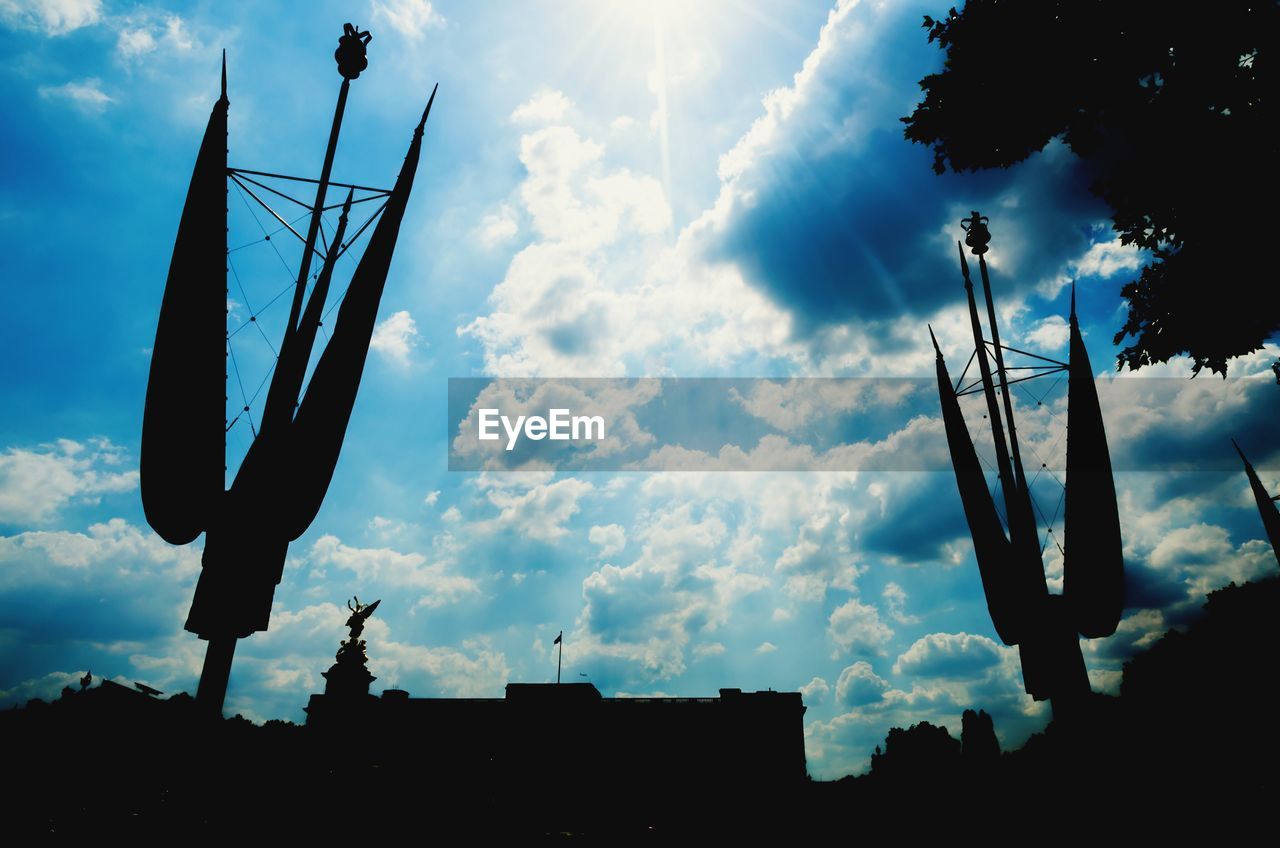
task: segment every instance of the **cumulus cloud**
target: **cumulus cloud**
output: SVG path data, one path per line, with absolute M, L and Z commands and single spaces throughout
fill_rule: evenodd
M 62 439 L 54 443 L 33 448 L 9 447 L 0 457 L 0 523 L 17 524 L 43 523 L 54 517 L 62 509 L 72 503 L 95 502 L 103 495 L 131 491 L 138 486 L 138 470 L 124 467 L 126 456 L 122 448 L 104 439 L 94 439 L 84 442 Z
M 7 688 L 0 688 L 0 707 L 19 706 L 34 698 L 50 701 L 59 697 L 63 689 L 68 686 L 78 691 L 80 678 L 84 675 L 84 671 L 53 671 L 36 678 L 32 678 L 18 682 Z
M 322 567 L 331 565 L 354 572 L 361 585 L 400 589 L 409 589 L 419 593 L 416 606 L 433 608 L 447 605 L 478 591 L 476 581 L 455 573 L 447 562 L 430 562 L 427 557 L 417 552 L 403 553 L 390 548 L 360 548 L 347 545 L 335 536 L 327 534 L 314 541 L 307 557 L 311 563 Z
M 1043 319 L 1033 328 L 1025 334 L 1026 340 L 1046 352 L 1051 352 L 1063 349 L 1069 340 L 1069 327 L 1066 321 L 1060 316 L 1052 315 Z
M 836 684 L 836 699 L 839 704 L 849 707 L 858 707 L 880 700 L 890 687 L 889 683 L 875 673 L 871 665 L 864 661 L 859 661 L 842 670 Z
M 905 674 L 923 677 L 943 677 L 964 678 L 978 676 L 1000 663 L 1002 659 L 1002 648 L 988 637 L 964 633 L 934 633 L 922 637 L 910 646 L 896 661 L 893 670 L 895 674 Z
M 628 548 L 636 551 L 635 559 L 624 565 L 603 564 L 583 581 L 582 590 L 585 603 L 572 644 L 577 658 L 589 659 L 594 669 L 593 678 L 607 685 L 617 680 L 628 687 L 643 686 L 684 673 L 687 651 L 692 650 L 694 660 L 708 657 L 705 639 L 727 623 L 732 610 L 742 599 L 765 589 L 770 583 L 759 571 L 764 565 L 744 551 L 742 538 L 731 534 L 711 503 L 701 507 L 687 502 L 665 506 L 656 504 L 629 533 Z
M 1237 546 L 1231 543 L 1228 532 L 1224 527 L 1198 522 L 1193 525 L 1169 530 L 1150 552 L 1149 563 L 1157 569 L 1174 572 L 1182 576 L 1191 598 L 1198 599 L 1212 590 L 1233 582 L 1240 583 L 1263 576 L 1274 569 L 1275 557 L 1268 543 L 1260 539 L 1248 540 Z
M 553 123 L 562 120 L 572 107 L 572 102 L 559 90 L 543 89 L 515 109 L 509 119 L 516 123 L 539 124 Z
M 116 21 L 117 30 L 116 53 L 124 61 L 130 61 L 158 51 L 165 51 L 172 54 L 188 53 L 203 46 L 193 34 L 183 18 L 175 14 L 161 13 L 145 9 L 140 9 Z
M 763 114 L 720 162 L 721 191 L 714 207 L 690 228 L 708 257 L 734 262 L 750 282 L 792 313 L 795 333 L 819 349 L 838 325 L 851 324 L 864 334 L 872 353 L 896 350 L 905 342 L 889 329 L 906 316 L 918 323 L 955 299 L 954 235 L 960 218 L 975 206 L 991 215 L 1000 251 L 990 257 L 994 270 L 1014 287 L 1013 295 L 1034 293 L 1037 282 L 1058 277 L 1063 264 L 1090 248 L 1089 225 L 1106 217 L 1106 209 L 1088 193 L 1080 164 L 1060 145 L 1053 144 L 1027 162 L 1000 173 L 935 176 L 930 170 L 930 151 L 903 141 L 899 118 L 910 106 L 902 97 L 937 59 L 937 46 L 928 44 L 914 24 L 923 10 L 902 5 L 841 2 L 832 10 L 815 47 L 789 85 L 767 94 Z
M 484 246 L 491 249 L 513 238 L 518 232 L 517 214 L 513 208 L 507 204 L 501 204 L 497 210 L 484 216 L 475 231 L 475 237 Z
M 839 650 L 833 655 L 834 659 L 844 653 L 854 653 L 875 654 L 880 653 L 893 635 L 893 631 L 883 623 L 876 607 L 862 603 L 856 599 L 851 599 L 833 611 L 828 621 L 828 634 Z
M 1083 276 L 1089 275 L 1103 277 L 1109 277 L 1121 271 L 1136 271 L 1142 263 L 1142 253 L 1136 247 L 1123 245 L 1118 237 L 1110 241 L 1093 243 L 1083 256 L 1074 262 L 1073 266 L 1077 273 Z
M 416 323 L 408 311 L 399 310 L 378 324 L 374 329 L 370 343 L 370 349 L 376 351 L 388 361 L 402 368 L 407 368 L 410 363 L 410 354 L 418 342 L 419 337 Z
M 370 7 L 372 19 L 376 22 L 385 22 L 393 29 L 411 40 L 417 41 L 422 39 L 428 30 L 445 26 L 446 19 L 434 9 L 433 3 L 428 0 L 372 0 Z
M 153 51 L 157 44 L 155 38 L 148 29 L 122 29 L 119 33 L 117 39 L 117 52 L 124 58 L 134 58 Z
M 826 680 L 815 675 L 810 681 L 799 688 L 805 703 L 810 706 L 816 706 L 822 704 L 830 691 L 830 686 Z
M 484 348 L 486 372 L 503 377 L 565 374 L 599 376 L 651 372 L 652 357 L 672 343 L 671 326 L 697 329 L 680 337 L 689 350 L 661 354 L 715 367 L 747 351 L 760 355 L 784 347 L 788 318 L 746 285 L 732 267 L 706 265 L 668 237 L 673 215 L 660 180 L 628 168 L 605 167 L 605 145 L 561 120 L 567 117 L 557 96 L 539 96 L 516 111 L 521 120 L 539 119 L 520 139 L 519 159 L 527 174 L 518 191 L 521 219 L 528 220 L 533 240 L 513 257 L 503 279 L 488 296 L 489 311 L 459 329 L 461 335 L 475 338 Z M 724 303 L 735 303 L 735 309 L 727 312 Z
M 0 538 L 0 616 L 7 627 L 21 634 L 24 642 L 42 644 L 88 640 L 101 642 L 150 638 L 180 627 L 200 565 L 200 550 L 169 545 L 154 534 L 117 518 L 90 525 L 85 531 L 29 530 Z
M 47 36 L 59 36 L 81 28 L 94 25 L 102 19 L 102 0 L 0 0 L 0 20 L 12 27 L 38 31 Z
M 532 483 L 523 475 L 510 477 L 487 474 L 480 476 L 476 484 L 484 493 L 489 503 L 500 510 L 496 517 L 482 520 L 473 526 L 479 533 L 500 530 L 515 532 L 526 538 L 552 542 L 568 533 L 565 524 L 579 511 L 582 498 L 594 490 L 592 484 L 577 478 L 568 477 L 553 481 L 537 476 Z
M 746 395 L 731 388 L 732 399 L 753 415 L 786 432 L 791 432 L 812 426 L 825 418 L 873 408 L 900 406 L 904 399 L 918 391 L 922 384 L 905 381 L 810 379 L 753 381 Z
M 886 611 L 889 617 L 900 624 L 914 624 L 920 620 L 917 616 L 908 615 L 905 611 L 908 596 L 905 590 L 895 582 L 891 581 L 886 583 L 882 591 Z
M 591 526 L 588 535 L 589 541 L 600 547 L 599 555 L 603 560 L 619 552 L 625 547 L 626 541 L 625 529 L 619 524 Z

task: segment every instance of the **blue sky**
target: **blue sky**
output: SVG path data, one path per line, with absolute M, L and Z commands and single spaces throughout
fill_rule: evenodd
M 440 86 L 359 399 L 329 497 L 310 530 L 293 545 L 269 629 L 239 645 L 227 710 L 296 720 L 340 642 L 345 598 L 384 599 L 366 630 L 375 682 L 425 696 L 500 696 L 505 682 L 554 678 L 553 636 L 563 628 L 568 679 L 585 674 L 606 694 L 706 695 L 726 686 L 804 691 L 810 773 L 827 778 L 861 770 L 889 728 L 929 719 L 957 730 L 964 707 L 985 707 L 1009 745 L 1044 725 L 1048 710 L 1023 695 L 1016 653 L 996 642 L 951 477 L 947 472 L 448 472 L 448 377 L 931 377 L 933 356 L 923 325 L 932 323 L 955 371 L 970 353 L 954 251 L 960 217 L 976 207 L 992 218 L 992 265 L 1007 343 L 1065 355 L 1067 282 L 1077 280 L 1081 319 L 1108 415 L 1118 474 L 1131 606 L 1116 636 L 1084 648 L 1095 687 L 1114 691 L 1123 659 L 1195 610 L 1207 590 L 1276 568 L 1226 436 L 1236 435 L 1276 491 L 1280 458 L 1266 434 L 1278 401 L 1269 368 L 1278 346 L 1232 364 L 1231 381 L 1188 380 L 1185 362 L 1116 377 L 1111 337 L 1124 315 L 1119 290 L 1144 259 L 1116 243 L 1083 166 L 1056 143 L 1012 170 L 936 178 L 928 151 L 903 142 L 900 122 L 941 57 L 918 24 L 946 4 L 775 2 L 316 3 L 306 5 L 0 0 L 4 127 L 0 132 L 0 336 L 5 414 L 0 421 L 0 701 L 52 695 L 83 670 L 193 692 L 204 645 L 181 629 L 199 568 L 199 545 L 171 548 L 146 527 L 138 496 L 137 459 L 150 346 L 179 212 L 227 49 L 232 165 L 308 175 L 318 171 L 338 81 L 331 55 L 344 20 L 373 30 L 369 70 L 354 83 L 334 173 L 342 181 L 389 186 L 432 85 Z M 874 434 L 845 433 L 849 443 L 888 453 L 937 451 L 940 423 L 927 395 L 877 413 Z M 779 394 L 756 406 L 773 439 L 753 427 L 736 447 L 747 453 L 792 450 L 801 438 L 787 414 L 823 415 L 830 398 Z M 231 330 L 289 281 L 269 245 L 258 242 L 234 254 L 245 291 L 232 295 Z M 1061 389 L 1025 415 L 1027 436 L 1052 451 Z M 265 340 L 248 331 L 235 349 L 249 382 L 271 361 Z M 262 235 L 233 191 L 231 246 Z M 249 438 L 239 425 L 228 437 L 232 464 Z M 1049 580 L 1061 580 L 1060 558 L 1048 553 Z M 288 265 L 298 251 L 276 240 Z

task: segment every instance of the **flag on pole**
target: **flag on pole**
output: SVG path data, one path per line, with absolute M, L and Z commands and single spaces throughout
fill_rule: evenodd
M 563 646 L 562 641 L 563 631 L 561 630 L 553 642 L 553 645 L 560 645 L 557 657 L 557 686 L 561 681 L 561 670 Z

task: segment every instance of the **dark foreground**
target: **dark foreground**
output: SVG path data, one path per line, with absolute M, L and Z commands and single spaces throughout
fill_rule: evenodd
M 203 721 L 186 695 L 161 701 L 107 684 L 0 714 L 0 740 L 6 756 L 2 786 L 8 835 L 114 836 L 171 842 L 277 837 L 343 840 L 595 837 L 609 841 L 722 841 L 728 838 L 832 838 L 845 843 L 882 835 L 1030 842 L 1076 838 L 1240 837 L 1269 823 L 1279 784 L 1280 727 L 1272 706 L 1280 578 L 1213 592 L 1202 617 L 1183 633 L 1172 632 L 1127 664 L 1120 698 L 1099 697 L 1056 720 L 1018 751 L 1000 753 L 992 738 L 966 730 L 964 746 L 941 728 L 924 725 L 892 732 L 868 775 L 831 782 L 792 780 L 745 784 L 719 772 L 643 770 L 632 779 L 608 779 L 578 764 L 592 759 L 591 742 L 562 727 L 567 755 L 561 762 L 441 762 L 415 754 L 411 761 L 373 726 L 340 737 L 277 721 L 259 727 L 241 719 Z M 630 773 L 614 765 L 607 774 Z

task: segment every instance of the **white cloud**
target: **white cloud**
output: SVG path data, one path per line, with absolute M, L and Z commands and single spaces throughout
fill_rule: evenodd
M 0 536 L 0 562 L 13 563 L 30 561 L 32 557 L 37 557 L 44 567 L 44 573 L 35 573 L 35 569 L 13 567 L 5 570 L 0 579 L 0 585 L 8 586 L 58 582 L 75 574 L 88 571 L 108 575 L 112 578 L 155 573 L 165 569 L 174 569 L 176 577 L 192 574 L 199 559 L 199 551 L 184 547 L 170 546 L 148 530 L 141 530 L 119 517 L 91 525 L 85 533 L 62 530 L 50 531 L 31 530 L 8 536 Z
M 802 685 L 799 689 L 807 706 L 814 706 L 823 703 L 830 690 L 830 686 L 824 678 L 815 676 L 806 684 Z
M 1191 599 L 1196 599 L 1231 582 L 1241 583 L 1261 576 L 1275 569 L 1275 557 L 1268 543 L 1260 539 L 1247 540 L 1238 546 L 1232 546 L 1227 528 L 1200 522 L 1186 527 L 1166 529 L 1150 552 L 1148 561 L 1155 568 L 1174 572 L 1182 577 Z
M 126 655 L 155 640 L 180 631 L 191 601 L 191 591 L 200 568 L 201 550 L 187 546 L 170 546 L 148 529 L 140 529 L 119 517 L 91 525 L 84 532 L 29 530 L 0 538 L 0 621 L 6 622 L 0 634 L 0 651 L 25 651 L 30 644 L 47 645 L 69 657 L 109 654 Z M 14 681 L 0 673 L 0 686 Z
M 446 561 L 431 562 L 421 553 L 402 553 L 390 548 L 358 548 L 344 544 L 335 536 L 326 534 L 315 541 L 308 555 L 310 562 L 322 566 L 332 565 L 352 571 L 363 586 L 414 590 L 421 593 L 416 605 L 431 608 L 447 605 L 479 591 L 476 582 L 470 578 L 454 573 Z
M 428 30 L 445 26 L 446 19 L 436 11 L 429 0 L 372 0 L 370 6 L 372 18 L 375 22 L 384 21 L 402 35 L 412 40 L 421 40 Z
M 472 529 L 479 534 L 499 529 L 517 532 L 524 537 L 544 541 L 554 541 L 569 532 L 564 525 L 580 510 L 579 501 L 595 489 L 591 484 L 577 478 L 570 477 L 550 482 L 537 482 L 530 485 L 527 475 L 502 475 L 484 474 L 475 482 L 485 493 L 488 501 L 500 510 L 495 518 L 473 522 Z
M 1052 315 L 1038 322 L 1035 327 L 1026 333 L 1026 339 L 1035 347 L 1047 352 L 1059 350 L 1066 346 L 1070 332 L 1068 323 L 1060 316 Z
M 502 204 L 497 211 L 484 216 L 475 231 L 475 236 L 480 243 L 487 248 L 493 248 L 513 238 L 519 230 L 516 212 L 512 207 L 506 204 Z
M 926 677 L 966 678 L 982 674 L 1001 663 L 1003 649 L 988 637 L 963 633 L 935 633 L 924 636 L 911 645 L 897 660 L 893 668 L 894 674 L 908 674 Z
M 843 653 L 881 653 L 893 634 L 892 630 L 882 622 L 878 610 L 873 606 L 863 604 L 855 599 L 851 599 L 834 610 L 829 619 L 828 626 L 828 634 L 840 649 L 832 655 L 833 659 L 837 658 Z
M 600 546 L 599 557 L 605 559 L 619 552 L 625 547 L 626 541 L 625 529 L 618 524 L 592 526 L 589 531 L 588 536 L 589 541 Z
M 42 523 L 54 517 L 59 510 L 73 502 L 95 502 L 100 495 L 130 491 L 138 487 L 138 470 L 118 470 L 124 459 L 123 449 L 104 439 L 92 439 L 86 444 L 64 439 L 35 449 L 9 448 L 0 456 L 0 522 L 14 524 Z
M 437 503 L 441 494 L 441 490 L 433 490 L 424 497 L 424 504 L 428 506 L 435 506 Z
M 1108 277 L 1120 271 L 1134 271 L 1142 264 L 1141 251 L 1136 247 L 1123 245 L 1118 237 L 1108 242 L 1099 242 L 1092 244 L 1084 255 L 1074 263 L 1076 272 L 1082 276 L 1092 276 Z
M 622 115 L 617 117 L 610 122 L 610 130 L 615 133 L 621 133 L 631 129 L 637 125 L 636 121 L 633 117 L 626 115 Z
M 764 641 L 755 649 L 755 653 L 760 654 L 766 654 L 775 652 L 777 650 L 777 646 L 768 641 Z
M 511 113 L 510 118 L 514 123 L 535 124 L 548 124 L 562 120 L 572 107 L 572 103 L 560 90 L 542 89 L 530 99 L 519 106 Z
M 148 9 L 142 9 L 116 21 L 118 27 L 116 51 L 120 58 L 127 61 L 161 50 L 171 53 L 188 53 L 203 45 L 192 35 L 183 18 L 173 14 L 160 14 Z
M 864 661 L 858 661 L 842 670 L 836 685 L 836 697 L 839 704 L 850 707 L 858 707 L 880 700 L 890 688 L 889 682 L 876 675 L 871 665 Z
M 885 602 L 886 611 L 891 619 L 901 624 L 913 624 L 919 621 L 919 617 L 906 614 L 905 609 L 908 596 L 904 589 L 897 583 L 892 581 L 887 583 L 882 591 L 882 597 Z
M 126 59 L 134 58 L 150 52 L 156 49 L 156 40 L 150 31 L 144 28 L 136 29 L 125 28 L 120 30 L 117 39 L 117 52 Z
M 504 278 L 488 296 L 489 311 L 459 329 L 459 335 L 475 337 L 484 348 L 485 372 L 506 378 L 568 373 L 583 377 L 655 372 L 655 368 L 671 368 L 677 356 L 704 369 L 721 366 L 740 353 L 761 357 L 786 346 L 790 325 L 785 314 L 744 282 L 734 267 L 706 265 L 691 246 L 671 243 L 672 210 L 659 180 L 626 168 L 605 168 L 604 145 L 563 124 L 533 128 L 521 138 L 519 158 L 528 173 L 519 190 L 522 218 L 528 220 L 534 240 L 512 258 Z M 670 327 L 683 326 L 690 330 L 673 339 Z
M 41 86 L 37 89 L 40 96 L 49 99 L 65 99 L 81 110 L 88 113 L 100 114 L 116 100 L 102 91 L 100 79 L 88 78 L 76 81 L 71 81 L 59 86 Z
M 741 538 L 729 532 L 712 504 L 685 503 L 646 510 L 627 545 L 638 552 L 634 561 L 622 567 L 607 563 L 583 580 L 584 606 L 573 641 L 578 657 L 587 657 L 599 672 L 594 676 L 626 680 L 641 687 L 685 672 L 685 649 L 694 642 L 693 659 L 704 659 L 712 649 L 701 645 L 698 639 L 725 626 L 738 600 L 766 588 L 770 582 L 756 571 L 763 566 L 756 558 L 741 555 Z
M 370 349 L 375 350 L 388 361 L 402 368 L 407 368 L 410 363 L 410 353 L 417 344 L 419 338 L 416 323 L 407 310 L 401 310 L 396 312 L 375 327 L 370 343 Z
M 102 0 L 0 0 L 0 20 L 13 27 L 40 31 L 49 36 L 63 35 L 80 28 L 96 24 L 102 17 Z
M 695 661 L 725 654 L 727 650 L 726 646 L 719 642 L 698 644 L 694 647 L 692 653 Z
M 791 432 L 816 423 L 830 416 L 845 414 L 854 410 L 899 405 L 919 387 L 909 382 L 893 381 L 810 379 L 760 380 L 752 382 L 748 395 L 744 396 L 735 389 L 731 389 L 731 398 L 748 412 L 781 430 Z
M 6 689 L 0 689 L 0 707 L 7 707 L 24 704 L 35 697 L 50 702 L 59 697 L 64 688 L 69 686 L 74 690 L 79 690 L 79 680 L 84 675 L 83 671 L 66 672 L 62 671 L 54 671 L 37 678 L 28 679 L 15 684 Z
M 180 51 L 190 51 L 198 44 L 190 35 L 182 18 L 175 15 L 166 15 L 164 21 L 164 39 L 167 44 Z

